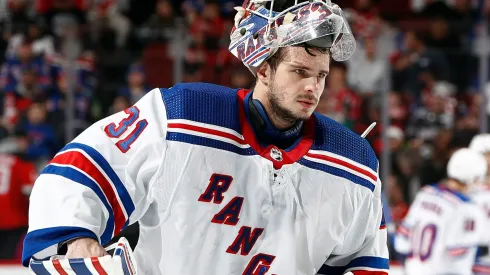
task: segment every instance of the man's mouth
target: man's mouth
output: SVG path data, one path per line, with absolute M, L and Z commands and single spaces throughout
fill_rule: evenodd
M 300 100 L 298 101 L 303 107 L 308 108 L 310 108 L 314 106 L 314 101 L 306 100 Z

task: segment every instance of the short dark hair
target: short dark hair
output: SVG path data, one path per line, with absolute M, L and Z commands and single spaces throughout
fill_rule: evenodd
M 287 54 L 287 48 L 282 47 L 278 49 L 276 53 L 272 55 L 269 59 L 266 60 L 266 63 L 270 66 L 272 71 L 275 71 L 278 67 L 280 63 L 284 60 Z M 316 47 L 312 46 L 309 45 L 305 43 L 302 43 L 295 46 L 299 47 L 303 47 L 308 54 L 312 56 L 316 56 L 315 54 L 310 51 L 315 49 L 319 51 L 323 54 L 329 54 L 329 48 Z

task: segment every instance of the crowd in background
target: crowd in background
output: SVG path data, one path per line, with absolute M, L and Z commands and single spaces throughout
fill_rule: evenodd
M 128 108 L 153 87 L 171 87 L 177 79 L 187 82 L 209 82 L 236 88 L 252 88 L 254 77 L 227 49 L 235 6 L 241 5 L 243 1 L 96 0 L 0 0 L 0 152 L 22 162 L 33 164 L 39 171 L 70 138 L 66 129 L 67 106 L 73 107 L 70 126 L 76 135 L 97 119 Z M 455 0 L 334 0 L 344 9 L 358 43 L 354 57 L 346 63 L 333 63 L 317 111 L 334 119 L 360 134 L 374 121 L 379 123 L 367 137 L 379 157 L 383 157 L 381 137 L 383 131 L 387 133 L 389 143 L 385 145 L 390 151 L 390 173 L 384 181 L 388 191 L 386 195 L 395 225 L 402 220 L 416 191 L 422 186 L 435 183 L 445 177 L 445 166 L 453 150 L 466 145 L 479 130 L 482 101 L 478 72 L 479 60 L 475 54 L 475 43 L 481 20 L 487 20 L 490 10 L 489 1 Z M 21 199 L 4 199 L 13 195 L 8 184 L 2 183 L 2 172 L 13 165 L 0 156 L 0 203 L 27 204 L 28 193 L 22 188 Z M 17 224 L 2 224 L 6 214 L 0 214 L 0 240 L 3 232 L 14 230 L 26 231 L 26 214 Z M 0 241 L 0 258 L 19 257 L 19 246 L 7 247 Z M 388 96 L 389 125 L 381 125 L 383 96 Z M 69 105 L 67 94 L 72 91 L 74 102 Z

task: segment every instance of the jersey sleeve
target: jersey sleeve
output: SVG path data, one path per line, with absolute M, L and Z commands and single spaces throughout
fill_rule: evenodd
M 389 267 L 389 256 L 387 244 L 387 232 L 382 209 L 381 190 L 381 183 L 379 179 L 373 193 L 367 195 L 358 201 L 359 205 L 351 226 L 343 245 L 333 250 L 334 256 L 329 257 L 323 266 L 317 274 L 340 275 L 350 271 L 355 275 L 362 275 L 366 274 L 379 275 L 387 275 Z
M 112 115 L 95 123 L 63 148 L 50 162 L 41 173 L 34 185 L 30 199 L 29 216 L 29 230 L 25 239 L 22 261 L 27 266 L 31 257 L 42 259 L 57 253 L 58 244 L 74 238 L 85 237 L 93 238 L 104 244 L 108 242 L 124 228 L 140 219 L 148 212 L 154 212 L 154 207 L 166 207 L 164 198 L 159 198 L 159 204 L 153 203 L 151 187 L 158 177 L 165 152 L 165 141 L 167 125 L 166 111 L 161 95 L 160 89 L 153 89 L 134 105 L 126 110 Z M 152 215 L 153 222 L 158 223 L 158 215 Z
M 421 194 L 419 193 L 415 198 L 406 216 L 403 221 L 399 226 L 395 234 L 394 243 L 394 248 L 397 253 L 407 256 L 411 253 L 412 249 L 410 240 L 413 228 L 417 220 L 417 212 Z

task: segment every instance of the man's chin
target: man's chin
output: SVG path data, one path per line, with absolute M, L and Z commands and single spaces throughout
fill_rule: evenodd
M 307 120 L 312 116 L 313 112 L 312 110 L 302 110 L 301 112 L 297 114 L 297 120 Z

